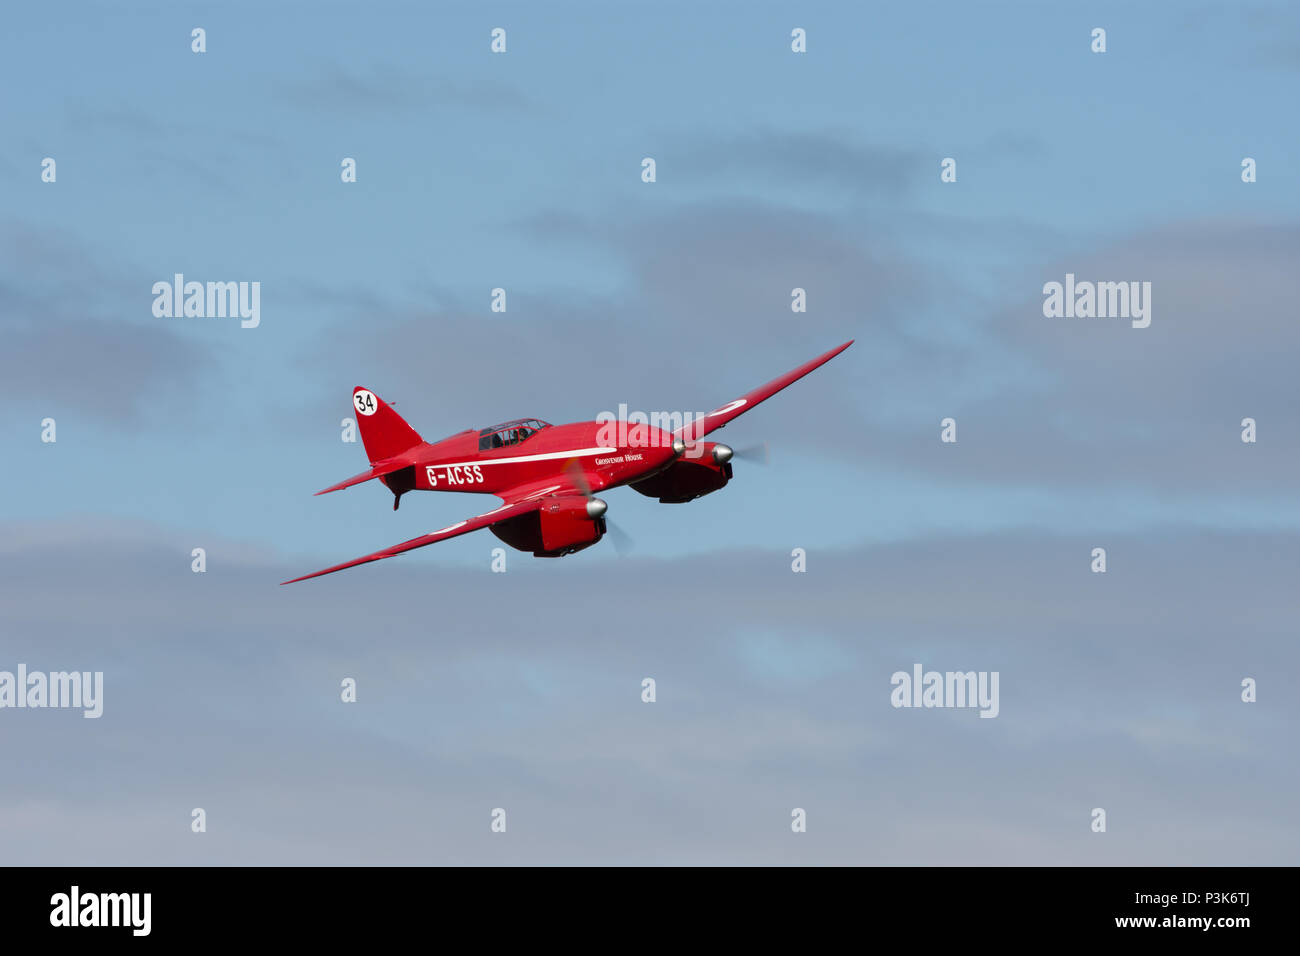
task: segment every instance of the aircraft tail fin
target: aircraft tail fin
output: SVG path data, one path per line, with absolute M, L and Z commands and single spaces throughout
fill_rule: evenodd
M 358 426 L 369 461 L 373 464 L 390 458 L 422 442 L 421 436 L 387 403 L 366 388 L 356 387 L 353 394 L 353 403 L 357 416 Z

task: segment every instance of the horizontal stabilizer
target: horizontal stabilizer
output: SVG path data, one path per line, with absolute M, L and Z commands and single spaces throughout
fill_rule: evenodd
M 377 463 L 368 470 L 315 493 L 315 496 L 343 489 L 370 480 L 399 471 L 413 464 L 412 456 L 406 455 L 401 455 Z

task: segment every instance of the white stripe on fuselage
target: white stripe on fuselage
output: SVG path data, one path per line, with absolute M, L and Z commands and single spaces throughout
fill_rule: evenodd
M 469 461 L 445 463 L 430 463 L 432 467 L 441 468 L 452 468 L 479 465 L 487 465 L 548 460 L 577 457 L 582 457 L 617 452 L 618 448 L 602 447 L 546 453 L 526 456 L 499 458 L 482 458 Z

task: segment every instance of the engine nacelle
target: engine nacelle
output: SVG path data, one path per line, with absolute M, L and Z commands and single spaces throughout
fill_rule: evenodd
M 531 551 L 536 557 L 558 557 L 579 551 L 598 542 L 605 534 L 604 503 L 598 499 L 590 499 L 580 496 L 547 498 L 539 510 L 493 524 L 490 529 L 500 540 L 521 551 Z
M 688 445 L 681 456 L 666 469 L 642 481 L 631 484 L 632 488 L 644 495 L 657 498 L 662 503 L 684 503 L 718 490 L 725 486 L 732 476 L 731 449 L 724 445 L 710 442 L 695 442 Z

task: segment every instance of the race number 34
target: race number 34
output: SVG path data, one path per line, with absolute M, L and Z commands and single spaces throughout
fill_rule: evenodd
M 362 415 L 371 416 L 377 411 L 378 405 L 376 397 L 369 390 L 361 389 L 354 393 L 354 404 L 358 412 Z

